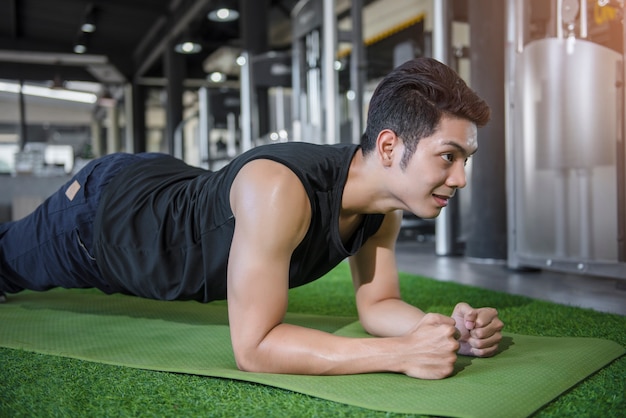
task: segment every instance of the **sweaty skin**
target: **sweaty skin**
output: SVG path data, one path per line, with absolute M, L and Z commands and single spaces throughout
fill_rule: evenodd
M 339 229 L 342 239 L 348 240 L 364 213 L 385 213 L 385 218 L 380 228 L 349 261 L 352 273 L 359 319 L 367 331 L 378 338 L 357 339 L 341 337 L 320 331 L 282 323 L 287 307 L 289 261 L 292 253 L 307 233 L 311 216 L 309 200 L 299 179 L 285 166 L 269 160 L 254 160 L 243 167 L 232 185 L 230 200 L 236 223 L 229 261 L 228 280 L 228 305 L 232 344 L 238 367 L 244 371 L 305 374 L 349 374 L 390 371 L 425 379 L 441 379 L 452 373 L 457 353 L 489 357 L 496 353 L 503 325 L 493 308 L 476 309 L 459 302 L 451 317 L 425 312 L 401 300 L 394 251 L 395 242 L 399 232 L 402 209 L 424 218 L 436 217 L 457 189 L 466 186 L 465 162 L 477 149 L 476 126 L 468 120 L 444 117 L 433 136 L 421 139 L 413 156 L 405 168 L 400 164 L 404 150 L 403 140 L 389 130 L 380 131 L 375 151 L 365 156 L 359 150 L 352 161 L 342 200 Z

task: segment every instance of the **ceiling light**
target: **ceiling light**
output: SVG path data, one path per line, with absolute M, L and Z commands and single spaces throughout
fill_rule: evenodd
M 85 45 L 80 43 L 75 44 L 73 50 L 76 54 L 81 54 L 85 53 L 87 49 Z
M 96 102 L 97 98 L 96 94 L 82 92 L 62 90 L 53 90 L 48 88 L 33 86 L 29 86 L 25 85 L 22 89 L 23 94 L 62 100 L 86 103 L 92 104 Z
M 215 83 L 217 83 L 225 81 L 226 77 L 224 73 L 218 72 L 212 72 L 208 77 L 209 80 Z
M 86 33 L 90 33 L 95 32 L 96 27 L 94 23 L 90 22 L 84 22 L 81 26 L 81 30 Z
M 84 17 L 83 22 L 80 27 L 81 31 L 87 33 L 91 33 L 95 32 L 96 28 L 96 15 L 97 11 L 95 7 L 91 4 L 87 6 L 87 8 Z
M 208 18 L 213 21 L 220 22 L 229 22 L 238 19 L 239 15 L 238 11 L 232 9 L 224 8 L 214 10 L 209 13 Z
M 239 12 L 228 1 L 220 1 L 222 2 L 217 2 L 216 7 L 208 13 L 208 19 L 212 21 L 219 22 L 230 22 L 239 19 Z
M 184 41 L 175 45 L 175 51 L 182 54 L 193 54 L 198 53 L 202 51 L 202 47 L 199 43 L 192 41 Z
M 26 95 L 36 96 L 54 99 L 69 101 L 92 104 L 96 102 L 97 98 L 96 94 L 84 92 L 63 90 L 54 90 L 46 87 L 31 85 L 25 85 L 21 86 L 17 83 L 5 82 L 0 82 L 0 92 L 4 92 L 17 93 L 21 92 Z
M 74 53 L 79 54 L 84 54 L 87 50 L 87 38 L 86 34 L 82 33 L 81 33 L 75 43 L 73 49 Z
M 236 64 L 240 66 L 244 66 L 247 62 L 247 60 L 245 56 L 241 55 L 236 58 Z

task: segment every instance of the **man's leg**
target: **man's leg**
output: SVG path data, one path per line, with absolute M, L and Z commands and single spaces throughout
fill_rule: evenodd
M 88 254 L 80 245 L 81 231 L 90 235 L 91 223 L 95 215 L 95 209 L 89 203 L 90 196 L 85 191 L 85 184 L 93 169 L 94 165 L 86 167 L 78 173 L 66 184 L 44 201 L 34 212 L 19 220 L 2 224 L 0 228 L 0 292 L 14 293 L 25 289 L 38 290 L 46 290 L 58 286 L 70 288 L 75 287 L 91 287 L 84 281 L 98 271 L 90 265 Z
M 76 174 L 72 179 L 47 199 L 31 214 L 17 221 L 0 224 L 0 293 L 15 293 L 25 289 L 36 290 L 46 290 L 54 287 L 75 288 L 95 287 L 108 293 L 118 292 L 120 289 L 107 283 L 101 276 L 92 252 L 93 224 L 101 194 L 111 179 L 124 167 L 145 158 L 159 157 L 154 154 L 111 154 L 93 161 Z

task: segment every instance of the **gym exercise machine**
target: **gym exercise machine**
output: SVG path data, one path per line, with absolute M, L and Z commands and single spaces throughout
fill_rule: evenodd
M 338 31 L 335 0 L 302 0 L 297 3 L 292 12 L 293 33 L 292 40 L 292 106 L 293 130 L 292 139 L 298 141 L 332 144 L 342 142 L 358 143 L 363 130 L 363 98 L 365 71 L 363 60 L 364 51 L 362 29 L 362 0 L 352 0 L 351 7 L 352 30 L 347 33 Z M 351 43 L 350 72 L 350 89 L 352 98 L 346 112 L 339 97 L 339 84 L 337 72 L 337 48 L 339 40 Z M 351 135 L 341 137 L 340 128 L 344 120 L 351 120 Z
M 506 57 L 507 107 L 508 263 L 511 268 L 536 268 L 626 279 L 626 169 L 624 91 L 624 0 L 583 0 L 507 0 L 507 53 Z

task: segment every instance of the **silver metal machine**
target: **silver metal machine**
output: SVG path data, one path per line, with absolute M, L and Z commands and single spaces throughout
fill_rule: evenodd
M 507 4 L 507 114 L 508 264 L 515 269 L 527 267 L 626 279 L 626 169 L 624 93 L 624 1 L 595 1 L 563 0 L 541 1 L 509 0 Z
M 297 3 L 292 12 L 293 33 L 292 44 L 292 100 L 293 134 L 291 139 L 299 141 L 332 144 L 342 142 L 358 143 L 363 130 L 363 93 L 365 80 L 364 51 L 362 28 L 362 0 L 352 0 L 350 13 L 352 29 L 346 33 L 337 29 L 336 0 L 302 0 Z M 345 98 L 340 97 L 337 70 L 337 49 L 339 40 L 351 44 L 350 73 L 350 89 L 352 97 L 347 104 Z M 348 120 L 350 124 L 350 134 L 340 138 L 341 125 Z
M 338 143 L 338 125 L 336 121 L 337 109 L 337 77 L 333 65 L 335 60 L 336 30 L 336 24 L 334 18 L 334 2 L 302 0 L 296 6 L 292 12 L 293 30 L 293 44 L 292 48 L 293 60 L 293 114 L 294 118 L 293 135 L 295 140 L 318 143 Z

